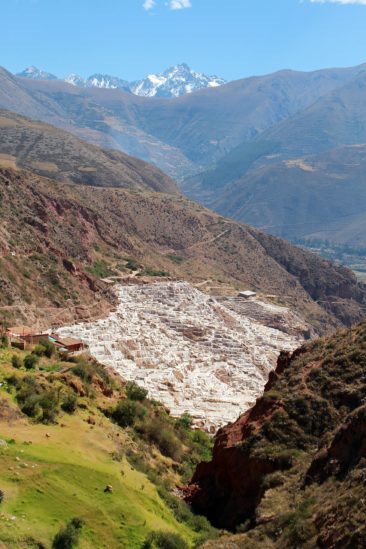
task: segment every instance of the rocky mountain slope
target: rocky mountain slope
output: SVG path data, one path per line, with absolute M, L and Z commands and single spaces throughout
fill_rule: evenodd
M 251 142 L 246 141 L 223 157 L 213 169 L 185 181 L 182 189 L 193 198 L 198 199 L 221 213 L 249 223 L 286 238 L 317 238 L 361 247 L 365 245 L 363 215 L 366 203 L 363 189 L 364 185 L 366 128 L 366 113 L 363 102 L 366 86 L 366 74 L 363 70 L 355 78 L 318 99 L 311 106 L 267 130 Z
M 17 169 L 26 168 L 40 175 L 47 176 L 62 182 L 111 187 L 121 187 L 133 189 L 145 189 L 179 194 L 178 189 L 173 181 L 158 169 L 140 160 L 128 156 L 121 152 L 110 150 L 103 150 L 78 139 L 72 135 L 48 125 L 28 119 L 6 111 L 0 110 L 0 127 L 1 131 L 0 146 L 0 166 Z
M 139 97 L 118 89 L 81 88 L 56 80 L 38 80 L 14 77 L 5 70 L 0 70 L 0 107 L 53 124 L 96 144 L 118 149 L 156 164 L 169 174 L 179 179 L 198 171 L 218 160 L 242 142 L 255 139 L 263 132 L 291 116 L 309 107 L 322 96 L 342 86 L 354 78 L 363 70 L 362 66 L 348 69 L 332 69 L 310 73 L 283 71 L 270 75 L 248 78 L 214 88 L 208 88 L 175 99 Z
M 221 217 L 183 198 L 156 192 L 90 187 L 83 185 L 66 185 L 31 173 L 4 168 L 1 172 L 0 231 L 1 267 L 1 305 L 9 316 L 47 318 L 49 322 L 61 323 L 73 319 L 98 315 L 113 303 L 109 285 L 100 280 L 111 275 L 124 276 L 142 264 L 141 274 L 166 275 L 220 286 L 224 283 L 237 290 L 250 288 L 273 296 L 274 301 L 290 305 L 321 332 L 341 322 L 347 324 L 363 317 L 365 291 L 350 270 L 336 267 L 314 255 L 273 237 Z
M 365 183 L 366 157 L 366 145 L 350 145 L 337 148 L 321 154 L 280 161 L 254 170 L 227 187 L 220 196 L 212 199 L 211 207 L 221 213 L 250 224 L 287 239 L 319 240 L 347 244 L 356 248 L 362 248 L 366 246 L 364 213 L 366 204 Z
M 183 63 L 168 68 L 163 73 L 151 74 L 145 78 L 134 82 L 129 82 L 118 77 L 105 74 L 93 74 L 86 79 L 76 74 L 71 74 L 64 79 L 64 81 L 78 87 L 86 88 L 91 87 L 110 89 L 121 89 L 125 91 L 129 91 L 138 96 L 153 97 L 178 97 L 191 93 L 200 89 L 217 87 L 226 83 L 225 80 L 216 76 L 210 76 L 194 71 L 187 64 Z M 36 80 L 54 80 L 58 78 L 52 74 L 38 69 L 32 66 L 15 75 Z
M 276 372 L 271 375 L 264 394 L 252 409 L 217 434 L 212 461 L 199 465 L 186 493 L 187 500 L 216 525 L 248 533 L 208 543 L 207 547 L 257 548 L 261 547 L 276 548 L 311 547 L 336 548 L 363 548 L 366 542 L 364 512 L 366 448 L 365 443 L 365 412 L 366 324 L 308 344 L 292 354 L 282 353 L 278 361 Z

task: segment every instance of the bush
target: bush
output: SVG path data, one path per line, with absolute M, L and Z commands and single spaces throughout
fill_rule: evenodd
M 137 401 L 143 401 L 146 399 L 148 392 L 143 388 L 139 386 L 134 382 L 128 382 L 126 385 L 126 392 L 127 396 L 130 400 Z
M 56 419 L 58 412 L 58 397 L 56 391 L 47 391 L 40 395 L 39 400 L 39 404 L 42 410 L 42 412 L 40 420 L 44 423 L 54 423 Z
M 17 369 L 21 368 L 22 364 L 22 362 L 20 358 L 16 355 L 13 355 L 11 360 L 12 364 L 13 367 Z
M 84 522 L 83 520 L 78 518 L 73 518 L 66 527 L 60 529 L 60 530 L 56 535 L 53 541 L 52 546 L 53 549 L 71 549 L 77 545 L 81 532 Z
M 7 336 L 3 335 L 0 338 L 0 347 L 3 348 L 7 348 L 9 344 L 9 340 L 8 340 Z
M 163 455 L 171 458 L 177 461 L 181 458 L 182 452 L 182 445 L 169 424 L 158 418 L 153 418 L 138 427 L 139 429 L 147 440 L 156 444 Z
M 28 416 L 33 418 L 40 414 L 41 410 L 39 403 L 39 395 L 34 394 L 34 395 L 29 396 L 25 401 L 21 408 L 22 412 Z
M 61 407 L 64 412 L 71 414 L 75 412 L 77 408 L 77 404 L 78 400 L 76 395 L 72 393 L 69 393 L 69 394 L 65 396 L 62 402 Z
M 176 423 L 177 425 L 182 427 L 185 429 L 189 429 L 192 427 L 193 421 L 192 417 L 188 413 L 184 413 L 181 417 L 178 418 Z
M 27 355 L 24 359 L 24 367 L 29 370 L 30 369 L 34 369 L 37 365 L 39 360 L 38 356 L 37 356 L 33 354 L 29 354 L 31 355 Z
M 93 372 L 91 368 L 86 364 L 80 364 L 72 368 L 72 372 L 86 383 L 91 383 L 93 379 Z
M 143 545 L 143 549 L 189 549 L 188 545 L 183 538 L 179 535 L 171 532 L 155 531 L 150 533 L 147 537 Z
M 146 410 L 142 406 L 135 402 L 130 400 L 123 400 L 118 403 L 116 407 L 112 413 L 112 419 L 121 427 L 129 427 L 134 425 L 136 419 L 141 418 L 146 414 Z
M 126 264 L 126 267 L 131 270 L 136 271 L 140 268 L 140 264 L 135 260 L 133 259 L 129 259 Z
M 39 344 L 35 346 L 33 353 L 34 354 L 38 356 L 46 356 L 47 358 L 51 358 L 55 351 L 55 347 L 50 341 L 46 340 L 41 340 Z

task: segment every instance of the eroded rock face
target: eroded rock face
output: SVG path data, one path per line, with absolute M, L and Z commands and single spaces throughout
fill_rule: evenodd
M 336 432 L 328 447 L 321 449 L 314 458 L 308 471 L 306 478 L 306 483 L 317 482 L 322 483 L 330 476 L 341 477 L 346 475 L 348 471 L 358 463 L 362 458 L 366 458 L 366 405 L 359 409 L 349 418 L 348 422 L 341 426 Z
M 291 463 L 276 458 L 270 459 L 266 456 L 260 457 L 251 455 L 244 442 L 265 423 L 271 417 L 277 406 L 276 402 L 259 398 L 254 407 L 250 409 L 235 422 L 219 430 L 216 436 L 212 462 L 200 462 L 189 485 L 184 489 L 185 499 L 197 513 L 205 515 L 216 527 L 234 530 L 246 518 L 252 516 L 263 492 L 262 483 L 265 476 L 276 471 L 289 469 Z M 264 389 L 269 390 L 276 379 L 290 363 L 297 351 L 292 355 L 287 352 L 282 352 L 278 358 L 276 370 L 270 374 L 270 378 Z
M 231 300 L 229 308 L 185 282 L 163 282 L 144 285 L 135 284 L 118 287 L 119 304 L 115 312 L 101 320 L 60 329 L 59 334 L 78 337 L 88 344 L 91 354 L 100 362 L 114 369 L 126 380 L 133 380 L 148 390 L 149 396 L 163 402 L 175 416 L 188 412 L 193 416 L 195 423 L 213 432 L 219 427 L 236 419 L 242 412 L 250 407 L 261 393 L 281 349 L 291 350 L 297 347 L 303 336 L 302 329 L 295 335 L 269 327 L 235 310 Z M 281 311 L 285 318 L 289 309 L 266 305 L 263 310 L 273 307 L 273 312 L 277 317 Z

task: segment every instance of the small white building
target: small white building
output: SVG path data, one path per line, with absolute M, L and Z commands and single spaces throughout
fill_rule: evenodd
M 238 297 L 241 297 L 247 299 L 256 297 L 257 293 L 252 291 L 246 290 L 248 291 L 243 291 L 239 292 Z

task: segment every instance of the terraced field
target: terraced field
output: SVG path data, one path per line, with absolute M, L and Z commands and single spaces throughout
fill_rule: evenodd
M 238 298 L 235 309 L 235 298 L 230 299 L 227 307 L 224 301 L 220 302 L 185 282 L 164 282 L 144 285 L 135 284 L 118 287 L 119 304 L 117 310 L 102 320 L 61 328 L 58 333 L 82 338 L 88 345 L 91 353 L 98 361 L 112 368 L 127 380 L 133 380 L 148 390 L 149 396 L 163 402 L 171 411 L 172 415 L 191 414 L 197 424 L 213 432 L 219 427 L 235 419 L 252 404 L 262 391 L 270 370 L 274 367 L 278 355 L 281 349 L 291 350 L 299 346 L 303 326 L 299 325 L 298 333 L 286 333 L 289 310 L 256 301 L 251 304 L 255 314 L 249 312 L 248 303 L 244 308 L 242 299 Z M 281 329 L 266 326 L 266 321 L 276 318 Z

